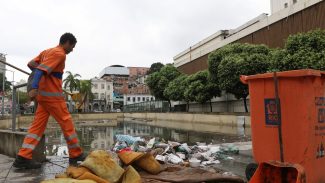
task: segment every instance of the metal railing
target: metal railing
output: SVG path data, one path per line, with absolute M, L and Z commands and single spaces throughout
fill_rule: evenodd
M 168 112 L 169 110 L 169 105 L 168 101 L 147 101 L 145 102 L 137 103 L 126 105 L 123 108 L 123 112 Z
M 27 83 L 18 85 L 15 86 L 13 82 L 12 87 L 13 85 L 12 107 L 12 131 L 15 131 L 16 129 L 16 111 L 17 113 L 16 108 L 16 95 L 17 89 L 23 87 L 27 86 Z M 13 65 L 10 65 L 12 64 L 5 62 L 7 61 L 0 60 L 0 63 L 2 63 L 11 67 L 23 73 L 24 73 L 29 76 L 31 74 Z

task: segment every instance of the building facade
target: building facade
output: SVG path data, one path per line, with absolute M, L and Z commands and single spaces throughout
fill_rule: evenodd
M 129 70 L 129 69 L 123 66 L 119 65 L 113 65 L 108 67 L 107 67 L 102 70 L 99 75 L 101 79 L 108 81 L 113 83 L 113 104 L 112 109 L 121 109 L 123 106 L 123 95 L 127 93 L 128 91 Z
M 109 81 L 102 79 L 97 78 L 93 78 L 92 80 L 91 78 L 92 87 L 93 99 L 90 105 L 91 111 L 111 111 L 113 108 L 113 83 Z
M 138 103 L 152 101 L 156 100 L 155 99 L 155 97 L 149 94 L 125 94 L 124 97 L 124 105 L 128 105 Z
M 5 73 L 6 65 L 2 63 L 0 63 L 0 73 Z M 5 54 L 0 53 L 0 60 L 4 62 L 6 62 L 6 59 Z
M 262 14 L 257 17 L 234 29 L 218 31 L 218 32 L 212 35 L 178 54 L 174 58 L 174 65 L 182 72 L 188 74 L 192 74 L 202 70 L 206 70 L 208 67 L 208 56 L 211 52 L 231 43 L 237 42 L 241 43 L 264 44 L 272 48 L 283 47 L 287 38 L 291 35 L 301 32 L 306 32 L 317 29 L 325 29 L 325 1 L 313 0 L 297 0 L 295 3 L 291 0 L 286 0 L 290 2 L 287 8 L 275 7 L 277 5 L 274 5 L 274 13 L 270 15 Z M 281 4 L 286 1 L 278 0 L 272 0 L 271 3 L 277 4 Z

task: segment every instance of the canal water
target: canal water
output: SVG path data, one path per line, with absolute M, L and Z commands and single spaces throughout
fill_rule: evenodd
M 244 142 L 250 140 L 250 134 L 246 135 L 245 132 L 247 130 L 241 129 L 237 130 L 237 134 L 232 134 L 232 135 L 221 133 L 202 132 L 198 132 L 194 130 L 187 130 L 177 129 L 162 127 L 153 126 L 146 124 L 141 124 L 129 122 L 116 123 L 118 124 L 115 126 L 76 126 L 78 136 L 80 140 L 80 144 L 83 148 L 85 152 L 97 149 L 111 149 L 114 145 L 114 136 L 117 134 L 125 134 L 137 137 L 142 137 L 146 138 L 155 137 L 161 140 L 169 141 L 175 141 L 183 143 L 188 143 L 188 145 L 193 145 L 197 142 L 204 142 L 208 144 L 215 144 L 237 142 Z M 63 134 L 59 128 L 51 128 L 46 131 L 46 155 L 53 156 L 67 156 L 67 146 Z

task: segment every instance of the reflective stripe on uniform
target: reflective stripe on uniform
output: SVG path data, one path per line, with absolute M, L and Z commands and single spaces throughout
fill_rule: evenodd
M 65 137 L 66 141 L 70 141 L 75 138 L 77 138 L 77 134 L 75 133 L 67 137 Z
M 33 67 L 38 67 L 40 65 L 38 63 L 33 60 L 28 63 L 28 64 Z
M 53 69 L 43 64 L 39 64 L 38 68 L 39 67 L 45 69 L 49 74 L 52 70 Z
M 32 133 L 28 134 L 27 133 L 26 137 L 36 139 L 38 141 L 42 140 L 40 139 L 42 138 L 35 134 L 30 134 Z
M 78 148 L 80 147 L 78 143 L 70 145 L 68 145 L 68 147 L 69 149 Z
M 22 148 L 26 148 L 34 150 L 35 149 L 35 145 L 29 144 L 24 143 L 22 146 Z
M 60 92 L 51 92 L 41 91 L 38 93 L 42 96 L 55 97 L 64 97 L 64 94 Z

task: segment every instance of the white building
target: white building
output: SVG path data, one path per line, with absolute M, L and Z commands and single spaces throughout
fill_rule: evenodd
M 112 109 L 113 105 L 113 83 L 106 80 L 97 78 L 93 78 L 92 80 L 91 78 L 92 88 L 92 92 L 94 96 L 91 108 L 92 110 L 105 111 L 109 111 Z
M 2 63 L 0 63 L 0 73 L 5 73 L 6 65 Z M 6 59 L 5 54 L 0 53 L 0 60 L 6 62 Z
M 290 8 L 295 4 L 298 2 L 305 1 L 305 2 L 309 0 L 271 0 L 271 12 L 272 14 L 277 12 L 281 10 L 286 8 Z
M 155 97 L 149 94 L 125 94 L 124 97 L 124 105 L 128 105 L 138 103 L 150 101 L 154 101 L 155 99 Z

